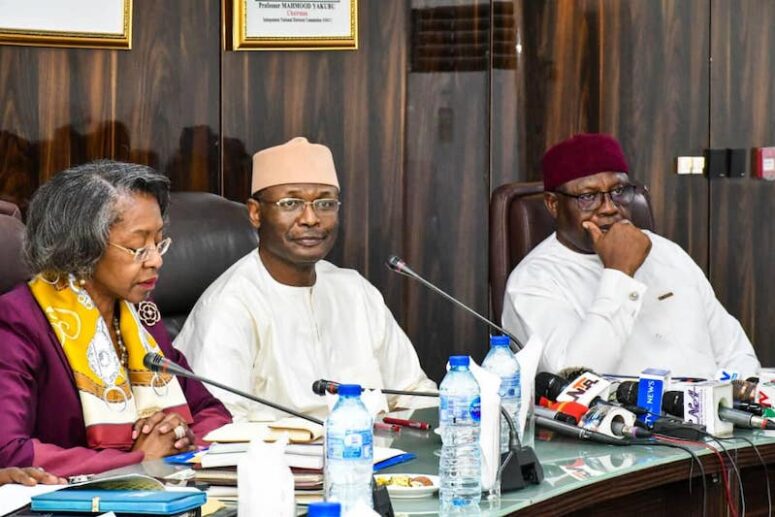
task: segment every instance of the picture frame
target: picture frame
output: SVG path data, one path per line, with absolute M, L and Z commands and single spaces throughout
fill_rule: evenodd
M 132 0 L 25 0 L 21 3 L 17 0 L 0 0 L 0 45 L 44 46 L 49 47 L 74 47 L 120 49 L 127 50 L 131 49 L 132 35 Z
M 358 46 L 358 0 L 328 0 L 287 2 L 268 0 L 223 0 L 224 46 L 227 50 L 245 51 L 250 50 L 356 50 Z

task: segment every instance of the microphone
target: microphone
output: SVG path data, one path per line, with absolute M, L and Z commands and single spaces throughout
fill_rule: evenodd
M 408 277 L 419 282 L 425 286 L 471 314 L 477 318 L 502 334 L 508 336 L 514 345 L 511 348 L 514 353 L 525 347 L 515 336 L 500 326 L 491 321 L 428 281 L 410 268 L 404 261 L 395 255 L 390 255 L 385 263 L 390 270 Z
M 570 425 L 575 425 L 578 423 L 578 419 L 573 416 L 557 410 L 542 406 L 536 406 L 534 409 L 535 414 L 543 416 L 547 418 L 555 420 L 566 423 Z
M 719 420 L 731 423 L 739 427 L 753 429 L 760 429 L 775 430 L 775 424 L 768 419 L 746 412 L 724 406 L 719 404 L 716 409 Z M 666 412 L 683 418 L 685 410 L 685 396 L 684 392 L 678 391 L 669 391 L 664 394 L 663 405 Z M 695 404 L 693 400 L 691 405 L 701 411 L 701 404 Z
M 755 402 L 758 382 L 752 382 L 748 380 L 737 379 L 732 381 L 733 389 L 733 399 L 737 401 L 748 402 Z
M 705 425 L 701 425 L 697 423 L 687 422 L 666 414 L 652 414 L 652 420 L 648 427 L 655 433 L 670 436 L 676 438 L 695 441 L 702 440 L 706 430 Z M 645 414 L 649 412 L 647 409 L 637 406 L 639 382 L 635 381 L 624 381 L 618 386 L 616 394 L 616 400 L 626 408 L 637 414 L 641 413 Z
M 310 416 L 250 394 L 225 385 L 213 380 L 199 376 L 157 353 L 151 352 L 145 355 L 143 359 L 143 363 L 145 367 L 152 371 L 188 378 L 204 383 L 212 385 L 247 399 L 320 425 L 323 425 L 323 421 L 314 417 Z
M 323 396 L 327 393 L 334 394 L 338 394 L 340 385 L 340 383 L 323 379 L 318 379 L 312 383 L 312 390 L 315 394 Z M 410 391 L 387 389 L 383 388 L 378 390 L 386 394 L 431 397 L 439 397 L 439 392 Z M 361 388 L 365 390 L 377 390 L 373 388 Z
M 559 376 L 546 372 L 538 372 L 535 382 L 536 388 L 536 402 L 540 404 L 540 397 L 545 397 L 552 401 L 561 402 L 576 402 L 588 407 L 600 400 L 604 402 L 608 399 L 608 393 L 611 383 L 604 379 L 586 370 L 585 372 L 571 382 Z
M 569 436 L 574 438 L 596 442 L 611 445 L 619 445 L 617 446 L 629 445 L 629 441 L 611 437 L 607 435 L 572 425 L 543 416 L 536 411 L 535 417 L 536 425 L 540 426 L 563 435 Z

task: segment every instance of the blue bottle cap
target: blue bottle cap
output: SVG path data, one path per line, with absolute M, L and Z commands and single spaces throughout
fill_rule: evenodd
M 341 513 L 341 505 L 337 502 L 316 502 L 308 505 L 307 512 L 308 517 L 340 517 Z
M 470 361 L 470 357 L 466 355 L 462 355 L 458 356 L 451 356 L 449 360 L 450 365 L 452 368 L 457 367 L 469 367 Z
M 490 337 L 490 343 L 491 347 L 502 346 L 509 347 L 509 337 L 502 335 L 494 335 Z
M 339 387 L 338 392 L 340 396 L 360 396 L 362 389 L 360 385 L 356 384 L 341 384 Z

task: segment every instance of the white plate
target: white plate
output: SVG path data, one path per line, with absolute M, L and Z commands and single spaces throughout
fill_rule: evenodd
M 431 475 L 412 473 L 388 473 L 384 474 L 377 474 L 374 478 L 385 478 L 395 476 L 409 476 L 410 478 L 420 476 L 427 477 L 434 484 L 427 486 L 407 487 L 392 485 L 387 485 L 388 492 L 391 498 L 419 498 L 428 497 L 435 493 L 439 487 L 439 477 L 435 475 Z

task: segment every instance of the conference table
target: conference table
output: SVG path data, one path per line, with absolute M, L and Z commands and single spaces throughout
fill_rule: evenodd
M 703 484 L 700 470 L 686 451 L 653 445 L 613 446 L 552 435 L 538 428 L 535 449 L 544 470 L 543 483 L 501 495 L 499 506 L 491 505 L 483 499 L 480 508 L 481 516 L 512 515 L 603 515 L 618 516 L 637 511 L 647 515 L 702 515 Z M 757 455 L 757 449 L 765 465 L 775 465 L 775 434 L 768 436 L 766 432 L 735 429 L 735 436 L 750 440 L 756 448 L 739 439 L 722 441 L 723 445 L 740 470 L 746 505 L 746 515 L 768 515 L 768 500 L 765 478 L 765 468 Z M 411 462 L 394 466 L 382 472 L 436 474 L 438 469 L 438 452 L 441 446 L 440 438 L 434 432 L 403 429 L 390 446 L 417 453 L 417 458 Z M 706 490 L 706 515 L 727 515 L 722 471 L 728 470 L 729 466 L 722 468 L 718 458 L 713 452 L 699 445 L 691 445 L 691 449 L 698 455 L 705 472 Z M 395 515 L 437 515 L 439 502 L 437 496 L 421 499 L 392 499 Z M 433 411 L 421 410 L 414 418 L 427 421 L 437 421 Z M 731 496 L 736 502 L 738 491 L 733 471 Z M 769 483 L 775 483 L 775 468 Z
M 544 470 L 544 482 L 520 490 L 502 494 L 497 504 L 490 503 L 483 497 L 479 515 L 484 517 L 506 515 L 552 515 L 617 516 L 636 511 L 649 515 L 702 515 L 704 492 L 707 516 L 728 515 L 723 482 L 724 474 L 732 476 L 731 499 L 737 502 L 739 490 L 728 460 L 723 468 L 717 455 L 700 445 L 688 446 L 698 455 L 705 473 L 705 490 L 700 470 L 686 451 L 651 445 L 620 446 L 606 445 L 553 435 L 537 428 L 535 449 Z M 765 466 L 775 465 L 775 434 L 769 436 L 767 432 L 735 429 L 735 436 L 755 443 L 756 449 L 741 439 L 723 441 L 723 445 L 740 470 L 747 515 L 768 515 L 768 498 Z M 437 474 L 441 440 L 434 432 L 404 428 L 398 433 L 377 432 L 377 439 L 385 445 L 416 453 L 416 459 L 385 469 L 379 473 Z M 391 499 L 396 516 L 438 516 L 439 502 L 436 494 L 430 497 L 415 499 Z M 116 470 L 102 475 L 139 472 L 162 478 L 177 468 L 158 460 Z M 417 410 L 411 418 L 436 424 L 437 409 Z M 237 514 L 231 506 L 217 513 L 215 517 L 227 517 Z M 299 515 L 305 515 L 304 507 L 299 506 Z M 773 469 L 770 485 L 775 481 L 775 469 Z

